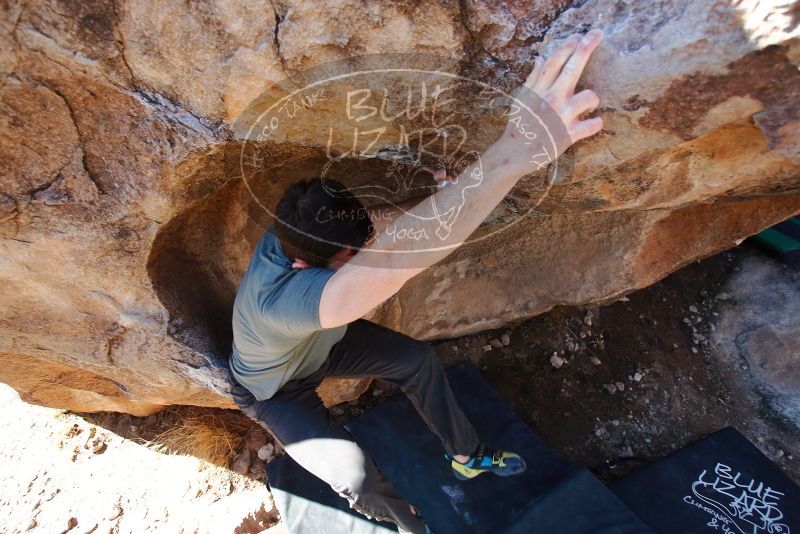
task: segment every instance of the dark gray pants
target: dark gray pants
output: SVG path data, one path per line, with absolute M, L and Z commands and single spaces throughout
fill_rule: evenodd
M 349 324 L 345 335 L 331 350 L 329 357 L 319 370 L 306 378 L 289 381 L 271 398 L 259 401 L 233 377 L 233 399 L 246 415 L 268 430 L 296 462 L 327 483 L 350 502 L 350 506 L 365 515 L 394 522 L 406 532 L 424 532 L 423 524 L 410 511 L 408 502 L 397 495 L 391 482 L 381 474 L 371 457 L 358 446 L 346 430 L 333 421 L 314 390 L 326 376 L 343 377 L 374 377 L 397 385 L 405 393 L 429 428 L 441 439 L 445 451 L 451 455 L 470 455 L 479 445 L 479 436 L 457 404 L 435 352 L 430 345 L 366 320 L 358 320 Z

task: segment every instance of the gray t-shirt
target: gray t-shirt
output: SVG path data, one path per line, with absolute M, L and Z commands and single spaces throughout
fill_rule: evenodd
M 239 286 L 233 309 L 233 345 L 230 366 L 236 379 L 259 400 L 270 398 L 283 384 L 292 379 L 303 378 L 318 370 L 328 356 L 332 346 L 342 338 L 347 325 L 323 330 L 319 322 L 319 305 L 323 286 L 335 272 L 326 268 L 293 269 L 291 260 L 283 252 L 273 228 L 269 228 L 257 244 L 247 271 Z

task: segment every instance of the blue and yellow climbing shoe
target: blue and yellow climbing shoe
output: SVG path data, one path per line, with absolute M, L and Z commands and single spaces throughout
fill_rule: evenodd
M 451 465 L 454 476 L 460 480 L 468 480 L 474 478 L 483 473 L 490 472 L 500 476 L 509 476 L 521 473 L 525 471 L 526 467 L 525 461 L 517 454 L 512 452 L 499 450 L 494 451 L 490 449 L 485 445 L 481 444 L 469 462 L 463 464 L 457 461 L 448 455 L 444 456 L 451 461 Z

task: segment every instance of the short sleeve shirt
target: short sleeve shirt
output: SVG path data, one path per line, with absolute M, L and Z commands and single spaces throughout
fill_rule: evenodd
M 318 370 L 327 358 L 331 349 L 344 335 L 347 325 L 323 330 L 319 322 L 319 304 L 323 288 L 335 271 L 325 268 L 291 268 L 292 261 L 284 253 L 272 226 L 265 233 L 256 246 L 248 268 L 239 286 L 234 305 L 232 322 L 233 330 L 233 343 L 230 366 L 235 378 L 259 400 L 270 398 L 283 384 L 292 379 L 303 378 Z

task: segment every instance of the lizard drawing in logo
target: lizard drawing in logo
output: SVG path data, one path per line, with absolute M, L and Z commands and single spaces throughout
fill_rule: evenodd
M 436 227 L 434 233 L 442 242 L 449 237 L 466 203 L 467 190 L 477 186 L 485 180 L 479 152 L 471 150 L 441 165 L 421 165 L 418 158 L 413 159 L 406 155 L 396 155 L 386 169 L 382 183 L 356 186 L 348 188 L 349 192 L 363 200 L 369 199 L 408 213 L 400 204 L 390 199 L 400 197 L 412 199 L 419 198 L 421 203 L 429 203 L 430 210 L 426 210 L 426 215 L 414 215 L 418 220 L 434 222 Z M 459 183 L 459 180 L 466 180 L 456 203 L 441 206 L 432 195 L 422 199 L 422 195 L 429 195 L 431 187 L 430 180 L 431 175 L 437 188 Z M 327 175 L 334 161 L 329 161 L 325 166 L 322 173 L 323 178 Z M 474 164 L 469 175 L 461 176 L 461 171 Z M 337 194 L 336 190 L 331 189 L 332 194 Z
M 466 202 L 466 195 L 468 189 L 478 186 L 484 179 L 480 156 L 476 151 L 468 151 L 450 166 L 451 171 L 446 167 L 437 167 L 424 166 L 415 168 L 393 163 L 387 171 L 387 178 L 390 174 L 403 185 L 407 191 L 411 191 L 419 187 L 417 183 L 419 172 L 432 174 L 438 187 L 445 187 L 451 184 L 457 184 L 459 180 L 467 180 L 455 204 L 441 205 L 431 196 L 424 202 L 430 202 L 431 208 L 430 215 L 426 217 L 418 217 L 424 220 L 435 220 L 437 224 L 435 234 L 443 241 L 448 238 Z M 466 176 L 460 176 L 461 171 L 475 162 L 473 170 Z

